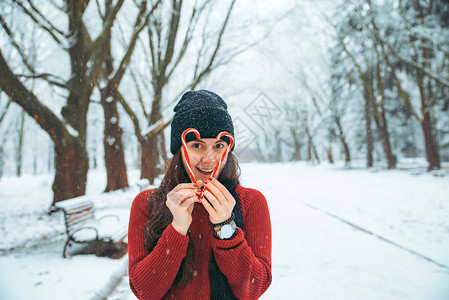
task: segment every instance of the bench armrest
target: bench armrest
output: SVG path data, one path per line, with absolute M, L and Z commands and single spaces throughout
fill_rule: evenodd
M 82 227 L 75 230 L 70 233 L 70 236 L 76 243 L 77 241 L 74 236 L 77 233 L 84 230 L 92 230 L 94 231 L 96 236 L 95 239 L 98 240 L 99 238 L 99 233 L 97 228 L 90 226 L 85 226 L 87 227 Z

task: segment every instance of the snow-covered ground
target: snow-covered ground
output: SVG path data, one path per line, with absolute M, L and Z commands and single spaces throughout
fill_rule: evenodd
M 356 168 L 349 169 L 327 165 L 313 166 L 302 163 L 275 164 L 243 163 L 241 177 L 242 185 L 259 189 L 267 198 L 271 214 L 273 233 L 273 284 L 261 299 L 449 299 L 449 171 L 441 171 L 437 177 L 424 172 L 375 170 Z M 126 263 L 126 257 L 116 260 L 81 254 L 64 260 L 61 256 L 64 240 L 64 227 L 61 213 L 46 215 L 52 196 L 51 189 L 52 175 L 28 176 L 19 177 L 3 177 L 0 182 L 0 299 L 89 299 L 102 289 L 112 274 Z M 92 195 L 99 213 L 117 212 L 126 219 L 132 201 L 138 190 L 135 184 L 140 173 L 135 170 L 129 172 L 130 190 L 101 194 L 105 184 L 104 171 L 89 172 L 87 195 Z M 126 277 L 110 299 L 135 299 L 129 290 Z

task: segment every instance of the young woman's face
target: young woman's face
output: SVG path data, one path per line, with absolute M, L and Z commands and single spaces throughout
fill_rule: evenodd
M 203 182 L 211 177 L 214 169 L 219 161 L 226 150 L 228 144 L 222 140 L 217 140 L 213 138 L 202 138 L 187 142 L 187 148 L 189 156 L 191 166 L 196 180 L 202 180 Z M 222 163 L 215 177 L 218 177 L 226 163 L 227 159 L 227 156 Z M 185 169 L 187 170 L 187 163 L 185 158 L 184 151 L 181 151 L 182 155 L 183 163 Z

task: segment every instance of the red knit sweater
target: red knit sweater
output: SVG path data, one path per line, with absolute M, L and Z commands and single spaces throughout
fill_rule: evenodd
M 214 237 L 212 230 L 209 225 L 209 217 L 207 212 L 201 204 L 196 203 L 192 214 L 193 220 L 190 229 L 195 249 L 195 270 L 193 279 L 183 287 L 172 285 L 183 258 L 186 253 L 189 237 L 180 234 L 170 225 L 166 228 L 153 251 L 149 253 L 144 245 L 143 238 L 143 230 L 149 216 L 146 208 L 150 191 L 144 191 L 135 198 L 131 210 L 128 235 L 129 273 L 130 287 L 138 299 L 210 299 L 209 266 L 211 251 L 214 251 L 215 258 L 220 269 L 227 278 L 234 295 L 240 299 L 258 299 L 267 289 L 271 283 L 271 224 L 266 198 L 258 191 L 237 185 L 236 190 L 239 197 L 244 218 L 245 232 L 239 229 L 238 234 L 231 240 L 220 240 Z

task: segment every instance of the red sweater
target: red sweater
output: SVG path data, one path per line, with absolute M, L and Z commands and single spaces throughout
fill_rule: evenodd
M 146 208 L 150 191 L 144 191 L 135 198 L 131 209 L 128 238 L 129 270 L 130 287 L 138 299 L 210 299 L 209 266 L 210 255 L 212 250 L 220 270 L 227 278 L 234 295 L 240 299 L 258 299 L 267 289 L 271 283 L 271 223 L 266 199 L 259 191 L 238 185 L 236 189 L 240 202 L 244 218 L 245 232 L 239 229 L 238 234 L 231 240 L 220 240 L 214 237 L 212 230 L 209 225 L 209 217 L 207 212 L 201 204 L 196 203 L 192 214 L 193 220 L 190 229 L 195 249 L 195 270 L 193 279 L 183 287 L 172 285 L 183 258 L 186 253 L 189 237 L 178 233 L 171 224 L 166 228 L 153 251 L 149 253 L 143 243 L 143 230 L 149 216 Z

